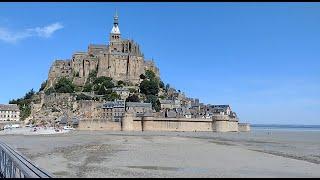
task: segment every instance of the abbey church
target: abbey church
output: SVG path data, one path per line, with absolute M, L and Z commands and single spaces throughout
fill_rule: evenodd
M 49 73 L 47 86 L 46 88 L 53 86 L 58 79 L 62 77 L 72 78 L 74 84 L 78 86 L 84 86 L 90 73 L 96 73 L 98 77 L 103 76 L 110 77 L 116 81 L 120 80 L 134 85 L 140 82 L 140 75 L 145 73 L 145 70 L 152 70 L 159 78 L 159 69 L 156 67 L 154 62 L 150 60 L 145 60 L 144 56 L 138 44 L 132 40 L 126 39 L 122 39 L 119 26 L 119 18 L 116 12 L 114 17 L 114 21 L 112 29 L 109 36 L 109 43 L 100 45 L 89 45 L 87 52 L 77 52 L 73 54 L 72 59 L 62 60 L 56 60 L 51 67 Z

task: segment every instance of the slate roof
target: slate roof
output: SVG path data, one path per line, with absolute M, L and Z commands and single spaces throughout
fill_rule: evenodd
M 152 108 L 152 104 L 151 103 L 147 103 L 135 102 L 127 102 L 126 105 L 128 107 L 147 107 Z
M 229 108 L 231 107 L 229 105 L 212 105 L 209 107 L 216 109 L 222 109 L 227 110 L 225 109 Z
M 19 111 L 19 106 L 18 108 L 17 104 L 7 104 L 9 105 L 0 104 L 0 110 L 5 111 Z
M 161 100 L 163 99 L 159 100 L 161 104 L 172 104 L 175 103 L 171 100 Z
M 125 101 L 123 100 L 117 100 L 113 101 L 108 101 L 102 105 L 102 108 L 117 108 L 121 107 L 119 108 L 123 107 L 124 109 L 125 105 Z

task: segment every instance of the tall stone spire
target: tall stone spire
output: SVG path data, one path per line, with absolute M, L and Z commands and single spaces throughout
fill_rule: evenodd
M 119 25 L 118 18 L 119 20 L 118 16 L 117 9 L 115 13 L 113 27 L 110 34 L 110 41 L 115 41 L 120 40 L 120 33 L 121 35 L 119 28 L 118 23 Z
M 118 19 L 117 8 L 115 11 L 114 22 L 114 26 L 118 26 Z

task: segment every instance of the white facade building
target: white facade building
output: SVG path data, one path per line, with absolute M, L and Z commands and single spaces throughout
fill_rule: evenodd
M 17 105 L 16 104 L 12 104 L 6 105 L 0 104 L 0 121 L 19 121 L 20 119 L 20 111 Z

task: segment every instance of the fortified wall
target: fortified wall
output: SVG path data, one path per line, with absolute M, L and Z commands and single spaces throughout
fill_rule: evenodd
M 219 119 L 190 118 L 172 118 L 150 117 L 136 117 L 129 113 L 126 113 L 124 117 L 122 122 L 116 122 L 100 120 L 96 120 L 84 119 L 80 121 L 79 125 L 78 130 L 105 130 L 116 131 L 120 130 L 125 131 L 169 131 L 182 132 L 186 131 L 201 132 L 230 132 L 249 131 L 248 124 L 244 125 L 240 125 L 241 127 L 239 129 L 239 124 L 237 120 L 232 119 L 228 119 L 224 117 Z

